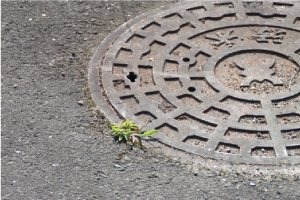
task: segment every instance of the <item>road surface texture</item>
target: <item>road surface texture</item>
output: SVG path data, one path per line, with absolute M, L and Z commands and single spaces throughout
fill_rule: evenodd
M 91 2 L 87 1 L 79 2 L 12 2 L 4 1 L 1 8 L 2 14 L 2 110 L 1 114 L 2 122 L 2 175 L 2 199 L 10 200 L 19 199 L 300 199 L 299 185 L 300 175 L 295 174 L 271 176 L 253 175 L 241 172 L 227 172 L 202 168 L 168 158 L 156 153 L 136 148 L 132 150 L 125 145 L 116 144 L 110 135 L 109 124 L 103 115 L 95 109 L 87 87 L 87 66 L 98 45 L 111 32 L 130 19 L 147 11 L 173 2 L 158 1 L 154 2 Z

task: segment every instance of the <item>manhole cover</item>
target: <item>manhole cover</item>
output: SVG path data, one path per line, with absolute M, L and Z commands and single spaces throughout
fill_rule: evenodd
M 266 1 L 262 2 L 249 2 L 228 1 L 216 3 L 210 2 L 183 2 L 147 13 L 131 21 L 114 32 L 100 45 L 92 60 L 89 73 L 91 91 L 97 105 L 113 120 L 117 120 L 101 95 L 99 73 L 101 76 L 104 92 L 115 112 L 127 119 L 133 119 L 138 123 L 145 124 L 147 129 L 161 129 L 154 137 L 163 143 L 180 150 L 205 157 L 239 163 L 274 165 L 283 160 L 296 164 L 300 164 L 300 73 L 299 69 L 300 59 L 300 4 L 291 2 L 287 3 Z

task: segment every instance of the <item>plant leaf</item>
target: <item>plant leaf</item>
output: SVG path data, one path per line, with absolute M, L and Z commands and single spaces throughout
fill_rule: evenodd
M 131 124 L 131 126 L 135 127 L 139 127 L 141 125 L 137 124 Z
M 139 135 L 142 131 L 142 129 L 139 129 L 137 132 Z
M 151 130 L 153 131 L 149 131 L 142 134 L 143 138 L 144 137 L 150 136 L 158 132 L 160 130 Z
M 120 143 L 123 139 L 123 135 L 119 135 L 119 141 Z
M 121 132 L 122 130 L 115 127 L 111 127 L 114 132 Z
M 134 131 L 126 131 L 124 134 L 124 136 L 130 136 L 132 134 L 136 132 Z
M 120 133 L 114 132 L 113 135 L 115 137 L 119 137 Z
M 130 128 L 131 125 L 133 121 L 126 121 L 123 123 L 124 127 L 129 128 Z

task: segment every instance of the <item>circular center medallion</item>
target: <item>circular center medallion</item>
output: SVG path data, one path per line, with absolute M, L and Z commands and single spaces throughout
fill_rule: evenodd
M 296 72 L 297 74 L 299 64 L 294 62 L 289 56 L 281 54 L 277 51 L 272 51 L 254 50 L 252 51 L 246 50 L 242 52 L 236 52 L 231 55 L 226 57 L 219 61 L 215 69 L 215 75 L 223 85 L 233 90 L 254 94 L 265 94 L 280 93 L 288 90 L 299 82 L 300 79 L 299 76 L 295 77 L 291 82 L 291 78 Z
M 101 94 L 100 84 L 94 81 L 100 72 L 104 92 L 114 111 L 122 117 L 144 125 L 146 130 L 160 129 L 153 137 L 166 145 L 194 154 L 209 158 L 231 161 L 236 163 L 259 164 L 269 164 L 274 165 L 283 160 L 296 164 L 300 163 L 300 27 L 299 3 L 282 3 L 268 1 L 260 2 L 246 2 L 235 1 L 223 3 L 205 2 L 186 2 L 148 13 L 131 21 L 114 32 L 101 44 L 93 59 L 89 75 L 93 98 L 103 112 L 108 113 L 108 106 L 97 100 Z

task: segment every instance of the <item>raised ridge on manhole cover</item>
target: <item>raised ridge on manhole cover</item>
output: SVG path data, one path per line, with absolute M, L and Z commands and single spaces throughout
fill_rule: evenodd
M 224 1 L 222 2 L 182 2 L 149 12 L 132 20 L 115 31 L 99 46 L 90 64 L 89 75 L 89 84 L 93 98 L 100 109 L 114 122 L 120 120 L 117 115 L 146 125 L 146 130 L 159 128 L 160 132 L 153 136 L 162 143 L 180 150 L 212 159 L 231 161 L 235 163 L 275 165 L 283 160 L 293 164 L 300 164 L 300 15 L 300 2 L 278 2 L 264 1 L 260 2 Z M 111 106 L 109 107 L 103 96 L 103 91 Z

